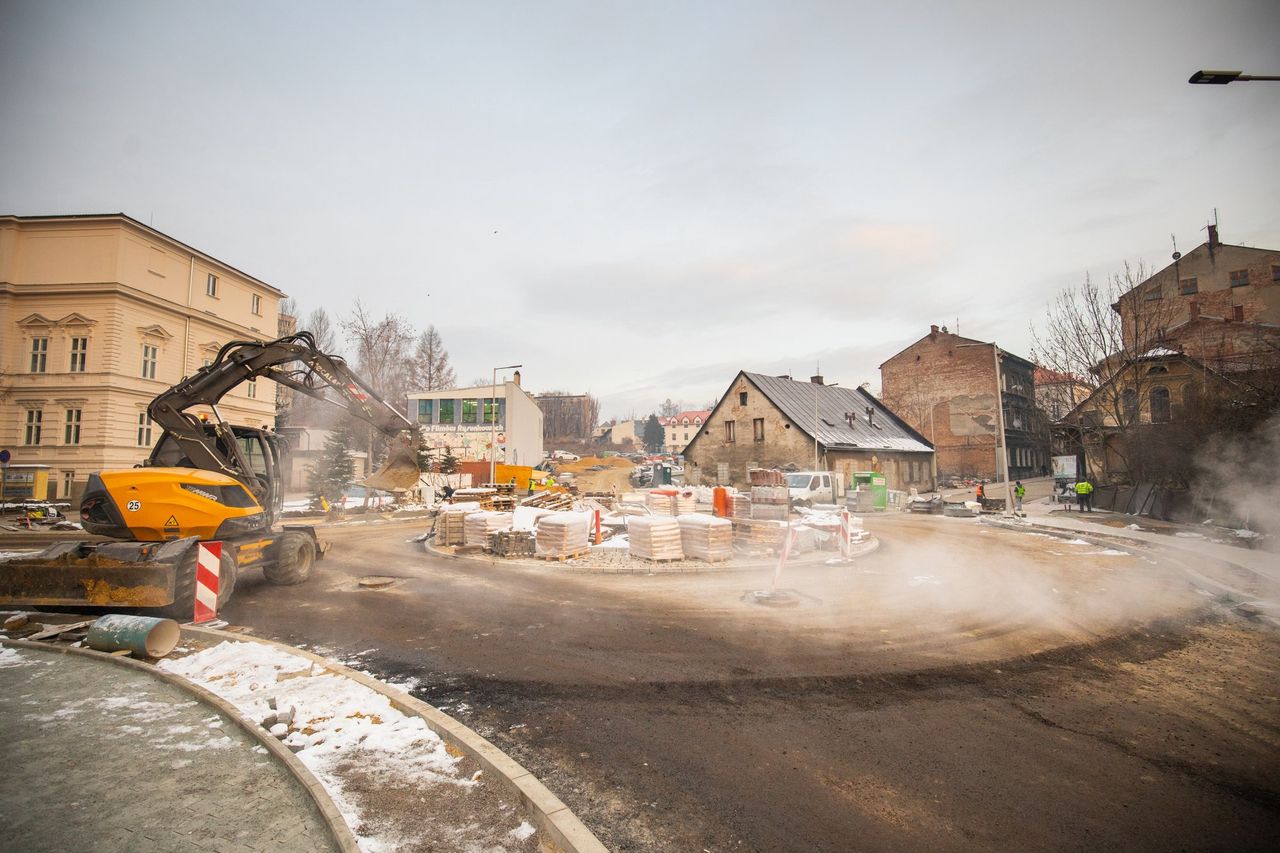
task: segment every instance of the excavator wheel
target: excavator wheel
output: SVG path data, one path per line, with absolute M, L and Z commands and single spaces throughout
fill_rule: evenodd
M 277 545 L 277 553 L 275 561 L 264 566 L 264 576 L 268 582 L 277 585 L 293 585 L 301 583 L 308 579 L 316 557 L 316 547 L 314 539 L 309 535 L 294 531 L 284 531 Z
M 155 614 L 183 622 L 190 621 L 194 615 L 194 608 L 198 547 L 193 545 L 175 568 L 175 602 L 155 610 Z M 220 562 L 217 606 L 219 611 L 230 602 L 237 579 L 237 562 L 234 547 L 225 541 L 222 545 Z

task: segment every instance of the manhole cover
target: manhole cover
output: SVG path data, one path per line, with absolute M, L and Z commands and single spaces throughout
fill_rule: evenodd
M 363 588 L 374 589 L 383 589 L 397 584 L 402 579 L 394 577 L 373 575 L 361 577 L 358 581 L 358 585 Z
M 781 590 L 772 591 L 764 590 L 747 591 L 742 600 L 749 604 L 770 607 L 794 607 L 800 603 L 800 599 L 796 594 Z

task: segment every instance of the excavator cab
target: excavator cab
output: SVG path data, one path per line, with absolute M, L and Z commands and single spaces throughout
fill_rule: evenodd
M 249 491 L 266 512 L 268 526 L 278 518 L 283 508 L 283 491 L 282 470 L 280 461 L 283 438 L 275 432 L 242 426 L 231 427 L 239 453 L 229 447 L 215 425 L 207 424 L 203 430 L 210 441 L 216 443 L 219 452 L 226 458 L 243 458 L 248 467 Z M 165 432 L 142 467 L 183 468 L 198 468 L 184 453 L 175 437 Z

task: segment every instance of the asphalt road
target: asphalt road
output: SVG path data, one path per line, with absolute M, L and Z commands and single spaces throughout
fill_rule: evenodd
M 1173 566 L 953 519 L 887 516 L 867 522 L 884 545 L 851 568 L 820 565 L 786 570 L 782 600 L 763 606 L 753 592 L 768 586 L 768 573 L 721 572 L 695 575 L 585 575 L 552 563 L 523 569 L 430 557 L 408 539 L 414 527 L 338 531 L 329 556 L 305 586 L 278 589 L 246 575 L 223 618 L 267 636 L 357 659 L 379 676 L 421 679 L 415 693 L 471 725 L 536 773 L 614 850 L 1058 849 L 1271 849 L 1280 829 L 1280 645 L 1275 632 L 1240 621 Z M 376 592 L 357 585 L 360 575 L 393 576 L 397 582 Z

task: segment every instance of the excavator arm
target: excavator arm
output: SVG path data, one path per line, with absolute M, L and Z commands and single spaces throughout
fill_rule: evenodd
M 149 407 L 149 416 L 177 442 L 193 467 L 225 474 L 242 481 L 256 493 L 260 487 L 232 429 L 218 410 L 218 403 L 230 390 L 262 376 L 305 394 L 335 404 L 393 439 L 386 464 L 364 483 L 375 488 L 408 488 L 417 483 L 419 472 L 416 460 L 417 427 L 380 397 L 346 365 L 344 358 L 319 351 L 312 333 L 303 331 L 268 342 L 232 341 L 222 347 L 213 362 L 154 398 Z M 211 436 L 205 423 L 188 410 L 201 405 L 210 407 L 216 419 Z M 326 392 L 332 392 L 337 398 L 332 400 Z

